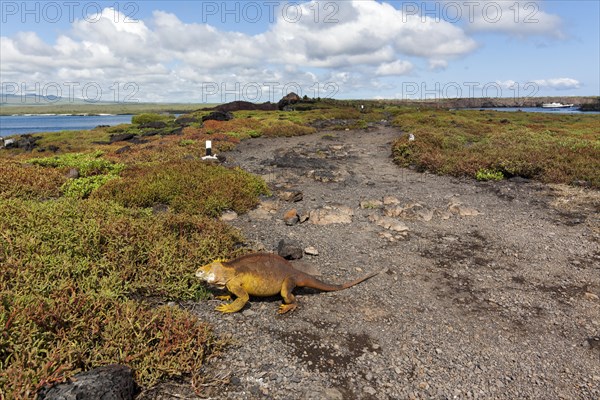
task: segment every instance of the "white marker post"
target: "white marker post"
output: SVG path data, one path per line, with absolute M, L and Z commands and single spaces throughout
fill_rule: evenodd
M 212 155 L 212 141 L 208 140 L 207 139 L 205 147 L 206 149 L 206 153 L 204 157 L 202 157 L 202 160 L 215 160 L 219 159 L 215 156 L 217 155 Z

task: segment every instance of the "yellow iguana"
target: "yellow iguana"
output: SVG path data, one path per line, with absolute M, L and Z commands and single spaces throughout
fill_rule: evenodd
M 326 291 L 337 291 L 351 287 L 368 279 L 380 273 L 375 272 L 353 281 L 340 285 L 333 285 L 322 282 L 310 275 L 295 269 L 288 261 L 278 255 L 267 253 L 255 253 L 242 256 L 230 261 L 215 260 L 211 263 L 201 267 L 197 271 L 195 276 L 210 284 L 221 288 L 225 288 L 237 298 L 232 303 L 219 305 L 216 310 L 225 313 L 230 313 L 240 311 L 248 301 L 250 296 L 267 297 L 280 293 L 284 302 L 280 307 L 278 312 L 282 314 L 297 308 L 297 302 L 292 292 L 295 287 L 306 287 Z M 232 296 L 220 296 L 219 299 L 229 300 Z

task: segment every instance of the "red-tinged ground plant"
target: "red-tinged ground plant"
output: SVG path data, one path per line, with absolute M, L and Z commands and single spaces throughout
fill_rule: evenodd
M 35 392 L 45 383 L 61 381 L 80 371 L 111 363 L 123 363 L 132 367 L 140 384 L 147 386 L 174 375 L 196 376 L 206 358 L 218 353 L 223 343 L 215 338 L 208 327 L 188 312 L 172 307 L 156 307 L 156 303 L 203 298 L 207 293 L 194 276 L 195 269 L 210 259 L 232 255 L 235 245 L 240 239 L 237 233 L 220 221 L 202 216 L 166 213 L 155 215 L 148 211 L 127 209 L 107 201 L 62 198 L 54 201 L 35 201 L 15 199 L 0 200 L 0 358 L 0 392 L 9 398 L 26 399 L 35 397 Z
M 61 187 L 67 180 L 63 171 L 45 168 L 16 161 L 4 159 L 0 159 L 0 199 L 18 198 L 27 199 L 47 199 L 56 198 L 61 195 Z

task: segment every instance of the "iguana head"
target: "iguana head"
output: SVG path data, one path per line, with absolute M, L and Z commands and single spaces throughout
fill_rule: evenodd
M 218 259 L 199 268 L 196 272 L 196 277 L 210 284 L 223 288 L 226 284 L 228 279 L 227 279 L 224 268 L 223 264 L 223 260 Z

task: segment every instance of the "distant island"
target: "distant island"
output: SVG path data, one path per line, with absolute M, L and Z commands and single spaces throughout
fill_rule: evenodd
M 24 102 L 19 96 L 0 94 L 0 115 L 51 114 L 93 115 L 108 114 L 120 115 L 125 114 L 160 113 L 183 114 L 205 108 L 213 108 L 220 103 L 151 103 L 125 102 L 101 102 L 95 103 L 82 101 L 54 100 L 45 99 L 39 96 L 35 98 L 27 97 Z M 573 104 L 575 108 L 584 111 L 600 111 L 600 96 L 585 96 L 581 97 L 571 96 L 557 97 L 527 97 L 517 98 L 513 97 L 499 98 L 464 98 L 414 99 L 351 100 L 357 102 L 383 104 L 400 104 L 414 106 L 422 106 L 445 109 L 458 108 L 505 108 L 514 107 L 519 108 L 542 107 L 542 104 L 551 103 Z

